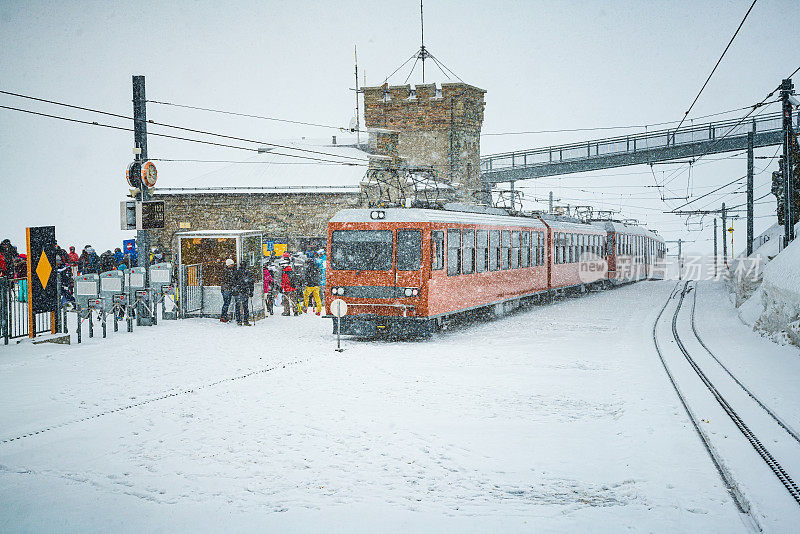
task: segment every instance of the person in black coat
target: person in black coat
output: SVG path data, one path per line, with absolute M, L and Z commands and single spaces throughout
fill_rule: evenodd
M 237 324 L 241 325 L 250 326 L 249 319 L 249 298 L 253 296 L 254 290 L 254 277 L 248 266 L 247 260 L 242 260 L 234 276 L 234 281 L 236 304 L 236 308 L 235 312 Z
M 236 269 L 234 261 L 229 258 L 225 260 L 225 266 L 223 270 L 220 286 L 223 299 L 223 304 L 220 319 L 221 322 L 228 322 L 228 310 L 235 288 L 235 277 Z

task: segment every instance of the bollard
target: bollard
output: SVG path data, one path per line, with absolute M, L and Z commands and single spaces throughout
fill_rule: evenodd
M 118 332 L 118 307 L 115 306 L 113 309 L 114 319 L 113 330 L 114 332 Z
M 93 325 L 92 308 L 88 308 L 89 334 L 89 338 L 93 338 Z
M 82 316 L 82 312 L 80 307 L 79 309 L 78 307 L 76 317 L 77 315 L 77 343 L 81 344 L 81 336 Z
M 106 338 L 106 325 L 107 321 L 106 320 L 106 313 L 104 309 L 102 312 L 102 338 Z
M 68 333 L 68 329 L 67 320 L 68 316 L 67 312 L 66 307 L 62 307 L 63 317 L 62 321 L 63 329 L 63 333 Z

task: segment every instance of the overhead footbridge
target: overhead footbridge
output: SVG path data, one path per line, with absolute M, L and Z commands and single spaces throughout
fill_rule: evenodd
M 748 132 L 754 132 L 753 144 L 755 148 L 782 144 L 782 114 L 778 113 L 760 115 L 743 121 L 739 119 L 714 122 L 701 125 L 656 131 L 624 136 L 489 155 L 481 158 L 481 176 L 485 183 L 492 184 L 641 164 L 695 157 L 708 154 L 748 150 Z M 798 114 L 798 125 L 800 128 L 800 114 Z

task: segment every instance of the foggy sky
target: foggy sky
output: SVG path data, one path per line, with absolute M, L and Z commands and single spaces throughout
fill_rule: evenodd
M 131 75 L 145 75 L 149 99 L 346 127 L 354 113 L 353 46 L 358 45 L 359 67 L 369 85 L 378 85 L 419 47 L 419 5 L 417 1 L 239 2 L 21 2 L 0 0 L 0 89 L 131 115 Z M 484 133 L 650 124 L 682 118 L 749 6 L 751 1 L 517 2 L 427 1 L 425 7 L 425 45 L 464 81 L 487 90 Z M 125 168 L 132 159 L 133 134 L 0 110 L 0 235 L 23 245 L 25 227 L 55 224 L 61 246 L 92 244 L 101 252 L 134 234 L 119 230 L 119 202 L 126 196 Z M 757 103 L 800 64 L 797 34 L 798 2 L 759 0 L 689 118 Z M 652 175 L 648 166 L 635 166 L 519 183 L 528 198 L 543 197 L 551 190 L 565 203 L 612 207 L 659 230 L 668 239 L 697 240 L 688 248 L 710 254 L 711 219 L 704 220 L 702 232 L 688 232 L 682 218 L 660 213 L 681 202 L 661 202 Z M 337 130 L 234 117 L 148 104 L 149 119 L 261 140 L 310 138 L 329 139 Z M 714 154 L 693 167 L 690 185 L 686 171 L 672 182 L 673 193 L 700 195 L 747 172 L 744 157 L 722 161 Z M 643 131 L 632 130 L 482 137 L 482 155 Z M 149 137 L 150 158 L 244 160 L 253 153 Z M 132 122 L 0 95 L 0 104 L 129 127 Z M 176 186 L 225 164 L 162 163 L 159 167 L 159 186 Z M 756 160 L 756 198 L 766 191 L 778 158 Z M 774 221 L 774 197 L 756 207 L 756 234 Z M 744 203 L 744 193 L 725 197 L 714 195 L 695 203 L 699 207 L 710 202 Z M 738 251 L 744 246 L 745 219 L 734 223 Z M 428 61 L 425 81 L 449 81 Z M 673 165 L 654 167 L 659 181 L 678 167 Z M 410 64 L 388 81 L 400 85 L 408 74 Z M 773 156 L 776 147 L 756 150 L 756 156 Z M 419 67 L 408 82 L 421 82 Z

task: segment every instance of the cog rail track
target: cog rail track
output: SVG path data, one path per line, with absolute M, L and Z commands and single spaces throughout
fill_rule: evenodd
M 697 284 L 695 284 L 691 312 L 691 326 L 694 336 L 700 344 L 706 351 L 729 376 L 755 402 L 783 429 L 800 445 L 800 435 L 786 423 L 782 420 L 732 373 L 717 357 L 708 347 L 698 333 L 695 322 L 695 314 L 697 298 Z
M 658 323 L 672 299 L 675 297 L 679 282 L 670 290 L 670 294 L 653 323 L 652 336 L 655 348 L 666 374 L 688 417 L 718 473 L 740 513 L 746 514 L 756 525 L 758 531 L 762 530 L 755 518 L 750 512 L 750 504 L 741 492 L 732 476 L 725 466 L 724 462 L 712 445 L 708 437 L 702 429 L 697 418 L 691 409 L 685 397 L 668 366 L 661 350 L 658 340 L 657 331 Z
M 800 505 L 800 488 L 747 425 L 700 368 L 684 345 L 677 331 L 677 319 L 689 286 L 689 280 L 684 285 L 678 304 L 672 318 L 672 332 L 676 343 L 686 359 L 697 375 L 718 403 L 755 450 L 787 490 L 794 500 Z

